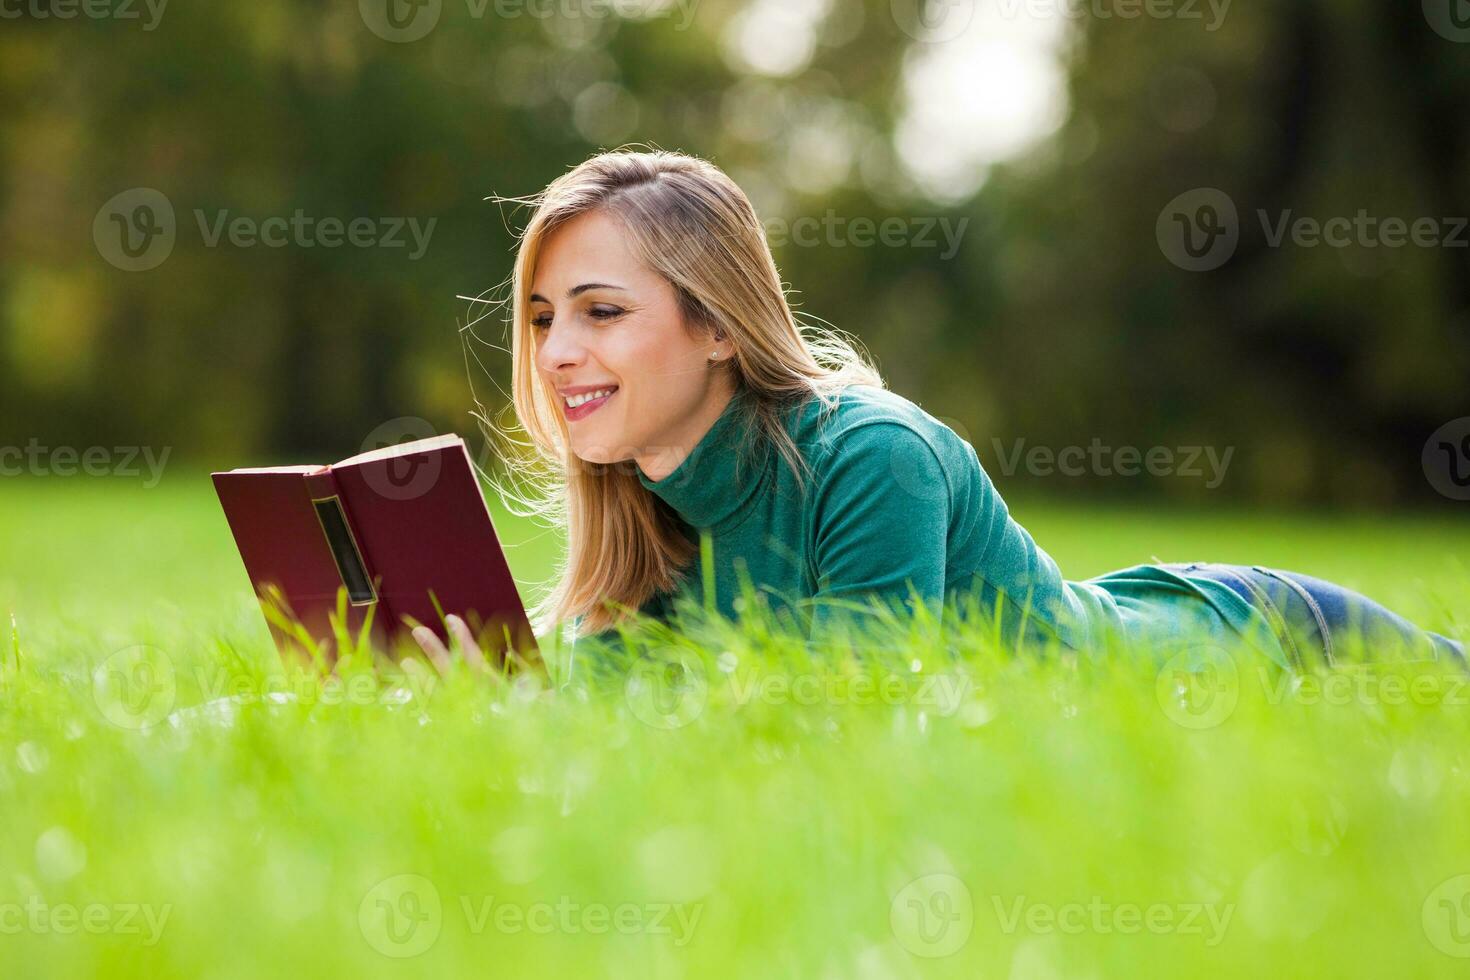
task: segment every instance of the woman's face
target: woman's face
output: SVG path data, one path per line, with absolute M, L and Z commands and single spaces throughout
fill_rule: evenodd
M 719 416 L 733 391 L 724 368 L 730 345 L 711 336 L 694 336 L 686 326 L 673 285 L 635 258 L 620 223 L 600 210 L 579 216 L 553 232 L 542 245 L 533 276 L 530 312 L 536 367 L 559 394 L 558 405 L 567 420 L 573 453 L 586 462 L 611 463 L 632 459 L 650 479 L 661 479 L 673 470 Z M 590 395 L 592 400 L 580 405 L 568 405 Z

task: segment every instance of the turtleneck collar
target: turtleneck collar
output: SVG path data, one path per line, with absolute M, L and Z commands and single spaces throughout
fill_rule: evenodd
M 769 453 L 753 417 L 753 400 L 748 391 L 743 388 L 734 394 L 712 426 L 674 470 L 661 480 L 652 480 L 638 468 L 638 477 L 643 486 L 667 503 L 686 523 L 699 528 L 716 528 L 741 514 L 762 486 Z

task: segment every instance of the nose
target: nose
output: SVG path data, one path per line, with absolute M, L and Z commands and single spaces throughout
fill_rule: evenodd
M 545 373 L 552 374 L 579 366 L 586 361 L 586 349 L 577 339 L 572 331 L 559 327 L 554 323 L 543 332 L 537 344 L 535 359 L 537 366 Z

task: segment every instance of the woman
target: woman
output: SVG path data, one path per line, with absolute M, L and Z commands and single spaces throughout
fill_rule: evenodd
M 1350 630 L 1367 639 L 1376 655 L 1404 659 L 1463 659 L 1460 644 L 1414 626 L 1361 595 L 1320 580 L 1272 569 L 1208 564 L 1139 566 L 1071 583 L 1008 512 L 969 443 L 908 400 L 886 390 L 877 371 L 835 332 L 797 328 L 756 213 L 741 190 L 711 163 L 672 152 L 599 154 L 555 181 L 540 195 L 519 249 L 513 279 L 513 403 L 520 421 L 552 475 L 544 507 L 564 516 L 569 550 L 555 589 L 534 612 L 542 628 L 573 617 L 579 635 L 606 631 L 630 611 L 667 618 L 678 594 L 708 599 L 733 618 L 744 579 L 774 608 L 808 612 L 818 632 L 839 609 L 966 597 L 997 622 L 1004 636 L 1083 650 L 1119 641 L 1161 651 L 1248 640 L 1284 667 L 1338 661 Z M 444 651 L 426 630 L 421 642 L 442 660 Z M 708 532 L 710 551 L 700 555 L 700 532 Z M 455 633 L 469 647 L 468 631 L 456 622 Z

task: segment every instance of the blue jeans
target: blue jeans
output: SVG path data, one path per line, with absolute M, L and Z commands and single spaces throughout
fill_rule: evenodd
M 1159 567 L 1196 577 L 1207 577 L 1227 585 L 1265 616 L 1287 656 L 1298 669 L 1314 664 L 1330 666 L 1358 662 L 1391 662 L 1437 660 L 1470 669 L 1464 644 L 1419 627 L 1363 595 L 1336 584 L 1307 575 L 1264 567 L 1197 562 L 1185 564 L 1164 564 Z

